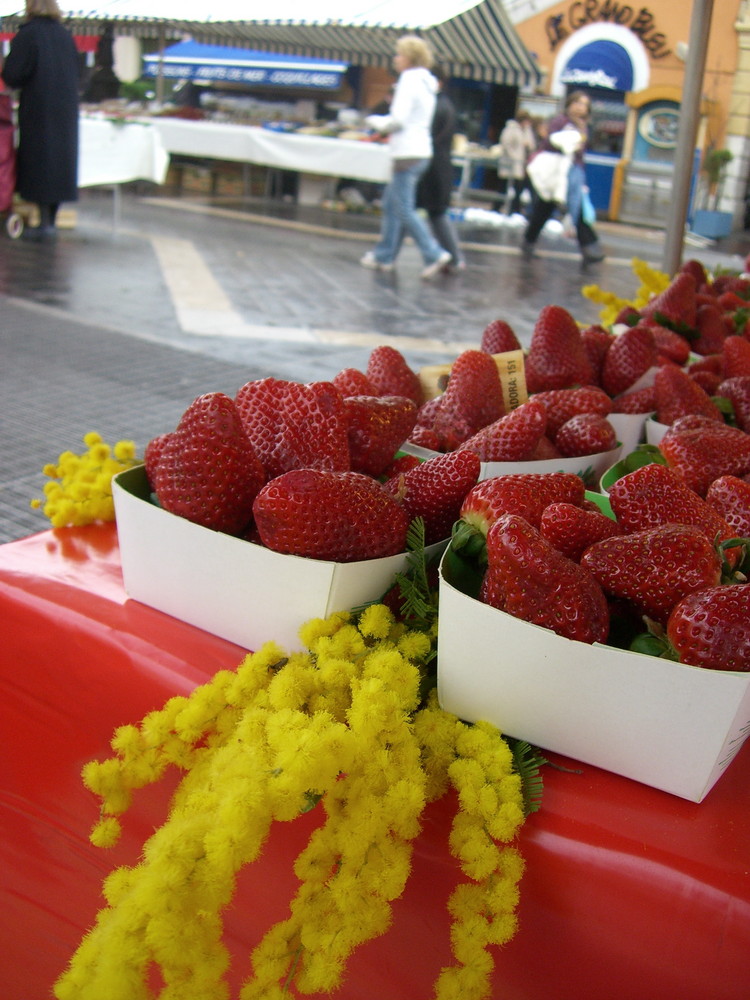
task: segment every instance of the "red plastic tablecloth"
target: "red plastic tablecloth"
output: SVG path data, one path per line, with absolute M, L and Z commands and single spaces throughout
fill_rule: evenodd
M 114 865 L 135 863 L 143 841 L 164 817 L 170 787 L 164 784 L 136 793 L 119 847 L 107 852 L 89 845 L 88 832 L 97 815 L 97 801 L 81 785 L 80 769 L 88 759 L 107 756 L 113 728 L 139 719 L 175 693 L 186 693 L 220 669 L 236 666 L 244 650 L 127 599 L 123 591 L 116 534 L 112 525 L 46 532 L 0 547 L 1 685 L 0 997 L 4 1000 L 45 999 L 101 904 L 100 881 Z M 546 770 L 543 808 L 526 822 L 519 843 L 528 865 L 521 884 L 520 931 L 510 944 L 497 951 L 493 996 L 505 1000 L 746 1000 L 750 993 L 750 742 L 699 806 L 598 769 L 557 759 L 582 773 Z M 392 930 L 355 953 L 341 996 L 347 1000 L 428 1000 L 440 968 L 449 958 L 446 898 L 460 876 L 446 846 L 453 802 L 447 798 L 429 808 L 406 892 L 395 904 Z M 228 942 L 235 958 L 234 990 L 248 972 L 248 953 L 272 922 L 283 917 L 294 890 L 292 863 L 318 819 L 315 811 L 293 823 L 276 825 L 262 859 L 241 872 L 238 894 L 227 915 Z

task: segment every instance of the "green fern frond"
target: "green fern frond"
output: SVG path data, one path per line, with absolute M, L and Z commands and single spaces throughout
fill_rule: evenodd
M 513 756 L 515 769 L 521 778 L 524 807 L 525 816 L 540 810 L 543 792 L 543 779 L 541 773 L 541 767 L 550 762 L 537 749 L 526 741 L 507 739 Z

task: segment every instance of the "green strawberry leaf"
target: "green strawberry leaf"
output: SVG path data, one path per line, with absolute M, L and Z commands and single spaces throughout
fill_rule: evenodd
M 654 321 L 660 325 L 672 330 L 680 335 L 689 342 L 696 341 L 699 337 L 699 331 L 682 320 L 674 320 L 657 310 L 653 314 Z

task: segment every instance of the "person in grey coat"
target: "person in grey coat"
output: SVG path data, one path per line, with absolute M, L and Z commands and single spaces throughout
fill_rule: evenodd
M 13 39 L 0 75 L 7 86 L 20 92 L 18 113 L 17 190 L 23 199 L 39 205 L 40 227 L 26 231 L 32 238 L 45 240 L 55 237 L 55 219 L 60 204 L 77 200 L 79 76 L 79 61 L 73 38 L 61 22 L 61 13 L 56 0 L 26 0 L 26 19 Z

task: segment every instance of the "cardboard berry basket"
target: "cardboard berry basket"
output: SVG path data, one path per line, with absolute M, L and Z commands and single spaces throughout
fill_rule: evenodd
M 502 475 L 521 473 L 542 473 L 565 472 L 579 475 L 590 489 L 597 489 L 600 476 L 619 459 L 622 447 L 619 443 L 616 448 L 606 452 L 575 458 L 560 458 L 547 460 L 508 462 L 481 462 L 479 479 L 484 480 Z M 434 457 L 440 453 L 405 442 L 399 450 L 425 460 Z
M 750 673 L 708 670 L 602 645 L 590 645 L 561 637 L 551 631 L 517 619 L 470 596 L 459 560 L 448 549 L 441 560 L 439 589 L 438 690 L 441 707 L 467 721 L 488 720 L 510 736 L 624 776 L 694 802 L 702 801 L 738 752 L 750 730 Z M 586 494 L 606 510 L 607 498 Z
M 406 554 L 350 563 L 338 563 L 277 553 L 256 544 L 205 528 L 161 509 L 150 501 L 150 490 L 143 465 L 114 476 L 113 492 L 125 590 L 129 597 L 252 651 L 271 639 L 289 651 L 302 649 L 297 630 L 307 619 L 326 616 L 381 598 L 393 581 L 394 574 L 406 568 Z M 429 546 L 428 553 L 437 557 L 448 541 Z
M 655 445 L 659 445 L 664 436 L 669 429 L 670 425 L 659 422 L 651 415 L 645 422 L 646 441 L 650 444 Z

